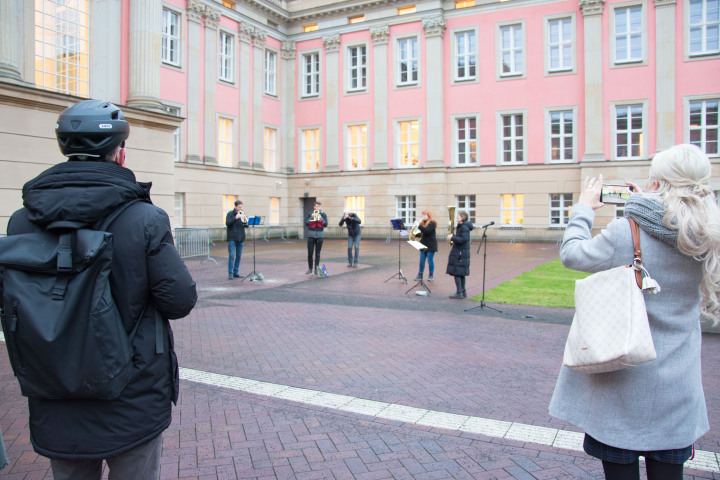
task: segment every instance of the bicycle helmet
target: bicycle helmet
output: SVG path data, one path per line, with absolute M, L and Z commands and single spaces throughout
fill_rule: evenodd
M 104 101 L 90 99 L 78 103 L 64 110 L 60 115 L 56 124 L 56 135 L 60 150 L 66 157 L 79 156 L 103 157 L 125 141 L 129 135 L 129 124 L 124 119 L 122 111 L 114 104 Z

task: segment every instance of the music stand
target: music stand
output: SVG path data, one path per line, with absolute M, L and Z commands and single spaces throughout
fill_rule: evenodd
M 391 219 L 390 221 L 394 230 L 398 231 L 399 234 L 398 239 L 398 273 L 397 273 L 386 280 L 385 283 L 394 278 L 397 278 L 404 281 L 407 286 L 407 280 L 403 274 L 401 267 L 401 259 L 400 255 L 401 237 L 408 234 L 405 228 L 404 219 Z
M 424 282 L 422 276 L 420 276 L 420 279 L 415 285 L 408 289 L 405 293 L 406 294 L 415 288 L 421 286 L 425 291 L 428 296 L 431 292 L 430 290 Z M 427 247 L 420 242 L 411 240 L 406 242 L 419 251 Z M 422 292 L 417 294 L 422 295 Z
M 479 253 L 480 249 L 483 245 L 484 241 L 483 267 L 482 290 L 482 296 L 481 300 L 480 305 L 468 308 L 463 311 L 467 311 L 477 308 L 487 308 L 495 311 L 499 313 L 503 313 L 499 309 L 487 306 L 484 300 L 485 296 L 485 283 L 486 267 L 487 245 L 487 227 L 495 223 L 492 222 L 483 226 L 483 234 L 481 238 L 480 244 L 478 247 L 477 253 Z
M 244 282 L 248 278 L 252 281 L 258 281 L 263 282 L 264 276 L 260 273 L 256 271 L 256 236 L 254 230 L 255 225 L 264 225 L 264 217 L 260 216 L 255 216 L 253 217 L 248 217 L 247 222 L 247 226 L 253 227 L 253 268 L 252 272 L 243 278 L 240 283 Z

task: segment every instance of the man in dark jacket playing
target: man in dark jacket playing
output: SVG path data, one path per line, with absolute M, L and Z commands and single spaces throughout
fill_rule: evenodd
M 138 183 L 132 171 L 124 167 L 124 144 L 129 134 L 129 126 L 119 108 L 110 103 L 87 99 L 63 111 L 57 121 L 56 134 L 61 151 L 69 161 L 51 167 L 23 186 L 24 207 L 13 214 L 8 224 L 8 236 L 41 230 L 50 223 L 61 221 L 95 224 L 125 203 L 141 199 L 123 211 L 107 229 L 113 236 L 114 250 L 110 280 L 113 295 L 127 333 L 139 323 L 133 342 L 133 371 L 130 381 L 118 397 L 112 400 L 93 400 L 28 398 L 31 440 L 36 452 L 50 458 L 55 480 L 100 479 L 103 459 L 108 462 L 110 479 L 150 480 L 158 478 L 163 432 L 171 423 L 171 404 L 177 401 L 179 382 L 177 361 L 173 348 L 173 337 L 168 319 L 177 319 L 187 316 L 197 301 L 195 284 L 174 246 L 169 219 L 165 211 L 151 204 L 149 195 L 150 185 Z
M 226 218 L 228 249 L 229 256 L 228 263 L 228 279 L 243 278 L 239 273 L 239 265 L 241 261 L 241 257 L 245 238 L 245 229 L 248 220 L 243 210 L 243 202 L 237 199 L 234 203 L 235 208 L 226 214 Z

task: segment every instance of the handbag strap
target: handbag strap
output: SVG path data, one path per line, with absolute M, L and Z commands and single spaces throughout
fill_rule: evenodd
M 639 231 L 639 227 L 635 220 L 629 217 L 628 220 L 630 225 L 633 243 L 633 253 L 634 259 L 638 259 L 642 265 L 642 257 L 640 244 Z M 641 270 L 637 269 L 635 271 L 636 282 L 639 288 L 642 289 L 642 275 Z

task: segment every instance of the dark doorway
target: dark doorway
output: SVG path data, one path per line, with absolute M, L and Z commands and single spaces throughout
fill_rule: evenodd
M 303 203 L 303 216 L 301 220 L 303 224 L 304 228 L 304 238 L 307 238 L 308 234 L 308 226 L 306 222 L 307 219 L 314 209 L 314 204 L 316 200 L 316 197 L 302 197 Z

